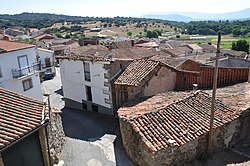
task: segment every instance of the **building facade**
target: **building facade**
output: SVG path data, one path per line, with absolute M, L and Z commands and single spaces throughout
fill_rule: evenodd
M 111 91 L 109 82 L 108 77 L 108 69 L 104 67 L 109 66 L 110 62 L 106 61 L 102 61 L 72 60 L 62 59 L 60 66 L 61 77 L 66 106 L 75 108 L 88 110 L 113 115 L 112 105 L 111 100 Z
M 54 73 L 55 75 L 55 62 L 54 51 L 49 50 L 40 48 L 38 48 L 39 62 L 40 60 L 41 69 L 41 73 L 47 72 L 45 73 Z
M 1 48 L 0 55 L 0 87 L 28 96 L 42 101 L 42 95 L 39 74 L 39 70 L 40 66 L 37 62 L 37 50 L 36 46 L 27 44 L 17 43 L 4 41 L 0 41 L 0 50 Z

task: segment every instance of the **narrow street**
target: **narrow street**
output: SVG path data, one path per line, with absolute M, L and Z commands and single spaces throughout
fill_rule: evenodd
M 133 166 L 134 164 L 127 155 L 122 145 L 118 124 L 118 120 L 111 116 L 100 114 L 94 112 L 77 110 L 64 107 L 63 94 L 61 88 L 60 69 L 56 67 L 57 74 L 54 79 L 42 82 L 42 89 L 43 93 L 50 94 L 50 102 L 52 107 L 56 108 L 61 109 L 62 113 L 62 119 L 64 130 L 66 136 L 66 140 L 64 148 L 61 153 L 59 157 L 61 163 L 64 163 L 65 166 L 108 166 L 116 165 L 125 166 Z

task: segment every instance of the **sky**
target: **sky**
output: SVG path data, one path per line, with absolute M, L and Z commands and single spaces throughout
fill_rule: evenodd
M 41 0 L 1 0 L 0 10 L 0 14 L 18 14 L 24 12 L 47 13 L 63 14 L 75 16 L 116 17 L 114 16 L 132 16 L 136 17 L 141 16 L 144 14 L 152 13 L 175 12 L 188 12 L 211 13 L 217 13 L 232 12 L 242 10 L 250 7 L 250 0 Z

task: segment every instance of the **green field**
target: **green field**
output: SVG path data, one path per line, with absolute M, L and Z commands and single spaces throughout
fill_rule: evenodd
M 245 40 L 249 42 L 250 44 L 250 38 L 248 37 L 249 38 L 238 37 L 234 37 L 231 35 L 225 35 L 221 37 L 221 46 L 226 49 L 231 49 L 232 45 L 232 42 L 235 42 L 239 40 Z M 214 44 L 217 44 L 217 36 L 205 36 L 208 38 L 205 40 L 188 40 L 190 36 L 188 35 L 184 35 L 179 39 L 177 40 L 180 40 L 188 42 L 193 42 L 198 44 L 202 44 L 206 43 L 211 42 Z

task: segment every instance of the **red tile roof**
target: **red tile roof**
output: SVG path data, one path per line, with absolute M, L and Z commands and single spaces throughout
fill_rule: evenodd
M 8 52 L 22 49 L 33 47 L 35 47 L 35 45 L 28 44 L 15 42 L 11 42 L 2 40 L 0 40 L 0 49 L 4 50 L 4 52 Z
M 185 55 L 191 54 L 192 52 L 192 50 L 186 46 L 182 46 L 180 47 L 176 47 L 171 49 L 167 49 L 161 50 L 168 53 L 172 55 L 173 56 L 180 56 L 184 54 Z
M 70 57 L 56 57 L 59 59 L 65 59 L 84 60 L 90 60 L 105 61 L 125 60 L 127 61 L 139 59 L 151 57 L 160 53 L 156 51 L 155 50 L 135 47 L 123 49 L 119 49 L 107 50 L 109 49 L 103 46 L 98 45 L 96 46 L 84 46 L 73 49 L 71 49 L 71 53 Z
M 118 114 L 120 118 L 127 121 L 132 127 L 134 131 L 140 135 L 141 139 L 149 149 L 150 151 L 155 152 L 168 147 L 176 146 L 180 146 L 201 136 L 209 131 L 209 127 L 211 104 L 211 97 L 206 93 L 199 91 L 192 94 L 185 98 L 185 94 L 181 95 L 185 99 L 181 99 L 177 96 L 175 99 L 180 101 L 172 102 L 174 101 L 174 97 L 168 101 L 168 95 L 158 95 L 151 98 L 137 105 L 132 106 L 127 108 L 125 107 L 118 110 Z M 238 118 L 241 112 L 225 105 L 220 100 L 216 100 L 216 106 L 214 124 L 214 128 L 216 128 L 237 118 Z M 131 112 L 139 112 L 143 112 L 142 114 L 137 114 L 136 116 Z M 150 111 L 144 112 L 144 109 L 148 109 Z M 150 105 L 153 103 L 153 106 Z
M 39 35 L 33 38 L 36 40 L 39 40 L 47 38 L 45 39 L 54 39 L 54 37 L 50 34 L 43 34 Z
M 112 59 L 125 60 L 134 60 L 139 59 L 152 57 L 159 54 L 159 52 L 158 52 L 154 49 L 150 49 L 135 47 L 131 47 L 133 48 L 116 49 L 113 49 L 112 52 L 113 52 Z
M 36 129 L 41 126 L 42 126 L 42 122 L 43 112 L 47 112 L 47 107 L 44 103 L 39 101 L 19 94 L 11 91 L 0 88 L 0 151 L 5 148 L 18 141 L 24 136 L 35 129 Z
M 138 86 L 139 83 L 157 67 L 160 62 L 149 60 L 142 59 L 140 60 L 136 60 L 130 63 L 121 74 L 120 76 L 115 79 L 114 84 L 127 85 Z
M 131 42 L 133 41 L 122 41 L 118 42 L 114 42 L 114 43 L 118 49 L 124 48 L 122 49 L 127 48 L 131 48 L 132 47 L 132 43 Z
M 238 110 L 243 111 L 249 108 L 250 108 L 250 83 L 244 82 L 246 83 L 242 83 L 231 86 L 229 86 L 222 88 L 218 88 L 216 93 L 216 97 L 221 100 L 228 105 L 233 108 Z M 211 90 L 206 92 L 212 94 L 212 92 Z

